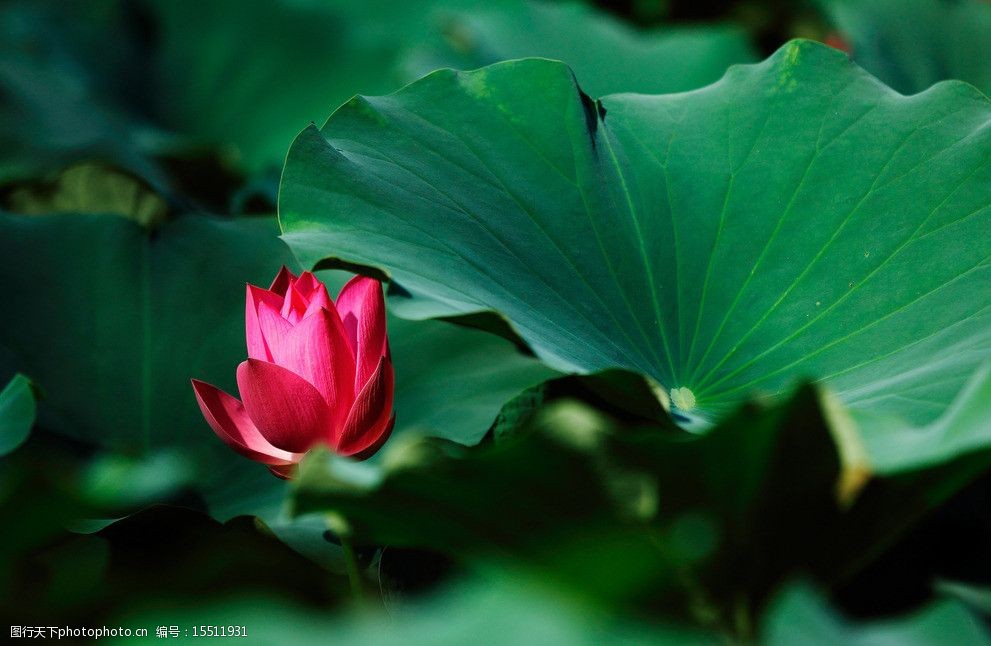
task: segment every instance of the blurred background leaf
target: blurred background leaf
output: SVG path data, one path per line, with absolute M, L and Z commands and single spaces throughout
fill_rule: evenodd
M 318 122 L 355 93 L 387 93 L 431 68 L 455 65 L 480 66 L 506 57 L 547 56 L 572 60 L 582 79 L 594 87 L 639 92 L 692 89 L 716 80 L 729 64 L 754 60 L 746 35 L 741 30 L 720 26 L 637 33 L 602 12 L 580 4 L 502 0 L 481 5 L 473 0 L 354 1 L 264 0 L 247 4 L 231 0 L 194 1 L 142 0 L 119 2 L 104 0 L 92 3 L 12 2 L 0 10 L 0 24 L 5 24 L 4 63 L 0 68 L 0 87 L 9 98 L 0 114 L 4 147 L 0 163 L 0 182 L 51 171 L 82 158 L 103 158 L 145 177 L 161 188 L 176 180 L 156 157 L 185 158 L 213 149 L 222 168 L 251 176 L 278 167 L 293 136 L 311 122 Z
M 567 62 L 586 91 L 593 96 L 619 92 L 654 93 L 679 92 L 698 88 L 718 80 L 730 65 L 751 62 L 756 58 L 747 35 L 742 29 L 728 25 L 708 25 L 639 31 L 588 6 L 577 2 L 539 2 L 507 2 L 502 5 L 448 12 L 441 23 L 442 42 L 415 47 L 402 63 L 410 80 L 440 68 L 474 69 L 502 60 L 531 57 L 548 58 Z
M 20 306 L 20 315 L 0 322 L 0 345 L 4 352 L 4 370 L 18 368 L 32 375 L 47 396 L 40 412 L 40 424 L 107 448 L 133 453 L 194 439 L 205 445 L 210 440 L 190 390 L 189 378 L 194 376 L 233 389 L 236 361 L 245 354 L 243 336 L 244 283 L 266 284 L 282 264 L 292 264 L 292 258 L 277 237 L 275 223 L 269 218 L 222 219 L 193 215 L 180 217 L 150 231 L 122 217 L 76 213 L 40 216 L 0 215 L 0 280 Z
M 393 444 L 378 465 L 363 465 L 358 471 L 332 456 L 310 456 L 295 490 L 296 512 L 338 514 L 359 543 L 440 550 L 477 569 L 526 571 L 578 599 L 723 632 L 739 638 L 753 637 L 767 602 L 795 575 L 813 576 L 825 591 L 841 585 L 856 586 L 858 572 L 901 534 L 991 466 L 989 452 L 972 454 L 973 469 L 957 463 L 938 473 L 905 474 L 892 479 L 859 474 L 850 485 L 850 465 L 843 464 L 813 391 L 805 388 L 791 403 L 770 409 L 746 408 L 703 436 L 693 436 L 672 426 L 617 426 L 616 420 L 567 398 L 542 403 L 526 427 L 506 442 L 469 449 L 428 441 Z
M 17 577 L 16 594 L 4 598 L 3 614 L 20 625 L 48 625 L 55 621 L 94 626 L 127 608 L 158 612 L 158 616 L 188 608 L 191 594 L 208 589 L 213 599 L 241 598 L 246 595 L 266 595 L 272 603 L 306 603 L 319 608 L 331 607 L 346 596 L 346 579 L 334 577 L 279 542 L 259 520 L 241 516 L 223 524 L 197 512 L 164 506 L 151 507 L 92 534 L 63 539 L 16 565 Z
M 0 456 L 6 455 L 15 449 L 26 440 L 34 424 L 36 413 L 35 399 L 30 380 L 22 374 L 16 374 L 0 391 Z
M 281 603 L 277 605 L 263 597 L 223 603 L 212 603 L 170 614 L 172 623 L 192 626 L 211 621 L 210 617 L 236 617 L 248 627 L 249 643 L 278 644 L 288 640 L 300 645 L 325 644 L 329 638 L 336 644 L 374 644 L 384 646 L 459 646 L 467 642 L 489 645 L 536 643 L 549 646 L 592 646 L 604 643 L 622 645 L 657 644 L 686 645 L 719 643 L 717 636 L 676 627 L 651 625 L 628 620 L 619 620 L 588 607 L 574 606 L 532 580 L 504 577 L 494 580 L 465 580 L 387 615 L 353 613 L 335 618 Z M 132 613 L 118 619 L 125 625 L 154 625 L 162 615 Z M 196 643 L 196 637 L 180 637 L 178 643 Z
M 991 94 L 991 5 L 985 0 L 815 0 L 839 33 L 849 44 L 854 60 L 894 89 L 905 94 L 918 93 L 943 80 L 957 79 L 969 82 L 986 94 Z
M 933 646 L 950 643 L 964 645 L 978 645 L 991 643 L 988 629 L 960 603 L 947 600 L 941 600 L 908 615 L 870 623 L 853 622 L 844 618 L 828 606 L 824 599 L 806 586 L 797 585 L 780 595 L 769 612 L 764 627 L 764 642 L 770 646 L 785 646 L 799 643 L 811 646 L 841 644 L 860 646 L 887 644 Z

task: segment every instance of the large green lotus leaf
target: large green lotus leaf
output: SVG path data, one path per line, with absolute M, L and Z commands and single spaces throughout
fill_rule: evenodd
M 919 92 L 942 80 L 958 79 L 970 82 L 986 93 L 991 93 L 991 6 L 984 0 L 816 0 L 821 8 L 850 43 L 855 61 L 897 90 L 908 93 Z
M 780 393 L 803 377 L 827 383 L 857 415 L 867 437 L 877 416 L 923 426 L 938 418 L 982 362 L 991 357 L 991 192 L 991 102 L 965 83 L 946 83 L 913 98 L 896 94 L 830 47 L 796 40 L 760 65 L 733 67 L 719 83 L 692 93 L 652 96 L 616 95 L 593 102 L 579 90 L 569 69 L 549 61 L 514 61 L 467 73 L 437 72 L 389 97 L 356 98 L 338 110 L 323 128 L 301 132 L 289 153 L 281 187 L 280 214 L 284 237 L 305 265 L 333 256 L 385 269 L 423 313 L 439 315 L 493 309 L 505 314 L 540 356 L 556 367 L 582 371 L 621 367 L 646 373 L 668 388 L 681 413 L 712 419 L 751 393 Z M 895 463 L 926 461 L 937 448 L 923 443 Z
M 564 61 L 573 69 L 583 88 L 593 95 L 621 92 L 657 93 L 696 89 L 716 80 L 733 64 L 753 61 L 756 57 L 743 30 L 725 26 L 638 31 L 584 4 L 577 3 L 519 2 L 496 8 L 489 6 L 450 13 L 444 21 L 445 45 L 427 44 L 414 49 L 403 63 L 404 69 L 418 76 L 442 67 L 472 69 L 503 60 L 528 57 L 540 57 Z

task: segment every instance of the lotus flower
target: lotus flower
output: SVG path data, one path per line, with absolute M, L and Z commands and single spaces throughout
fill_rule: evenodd
M 202 413 L 218 437 L 240 454 L 267 465 L 279 477 L 289 477 L 294 466 L 311 447 L 322 444 L 342 455 L 365 458 L 377 451 L 389 436 L 395 419 L 392 415 L 394 376 L 387 340 L 384 302 L 380 282 L 358 275 L 343 287 L 334 305 L 323 283 L 308 271 L 297 277 L 283 266 L 268 291 L 248 284 L 246 302 L 246 331 L 248 359 L 239 365 L 235 374 L 242 401 L 203 381 L 191 380 Z

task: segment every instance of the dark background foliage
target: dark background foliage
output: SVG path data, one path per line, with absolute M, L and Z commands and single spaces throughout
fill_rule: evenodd
M 565 59 L 585 88 L 653 92 L 689 90 L 716 81 L 729 64 L 754 62 L 796 36 L 849 47 L 860 64 L 900 91 L 914 93 L 943 78 L 961 78 L 988 92 L 991 73 L 977 63 L 991 36 L 929 21 L 909 52 L 880 1 L 858 23 L 828 2 L 608 0 L 534 13 L 523 3 L 419 2 L 161 1 L 11 2 L 0 5 L 0 126 L 0 386 L 21 374 L 0 397 L 0 614 L 9 625 L 244 625 L 257 643 L 325 643 L 327 636 L 354 643 L 614 643 L 708 643 L 725 639 L 777 643 L 874 643 L 887 639 L 932 643 L 986 643 L 991 605 L 991 486 L 988 449 L 887 478 L 844 471 L 822 398 L 810 385 L 781 401 L 747 403 L 702 437 L 678 428 L 647 379 L 624 371 L 565 377 L 539 363 L 508 323 L 491 315 L 420 321 L 392 316 L 388 325 L 397 374 L 397 432 L 383 456 L 358 465 L 321 453 L 311 457 L 293 486 L 220 445 L 200 417 L 187 380 L 200 377 L 234 392 L 234 367 L 243 357 L 243 284 L 265 284 L 283 264 L 299 270 L 275 219 L 281 167 L 294 135 L 357 93 L 385 94 L 438 66 L 474 67 L 531 54 Z M 849 486 L 849 508 L 836 507 L 837 481 Z M 928 0 L 927 10 L 949 15 L 950 0 Z M 358 587 L 347 555 L 351 542 L 357 547 Z M 397 313 L 410 314 L 395 289 L 390 304 Z M 320 273 L 333 289 L 343 284 L 343 274 Z

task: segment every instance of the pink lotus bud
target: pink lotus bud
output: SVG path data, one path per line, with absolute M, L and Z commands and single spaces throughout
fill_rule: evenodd
M 324 285 L 309 271 L 297 277 L 283 267 L 268 290 L 247 285 L 246 328 L 248 359 L 237 367 L 237 380 L 242 402 L 202 380 L 191 380 L 202 413 L 215 433 L 236 452 L 267 465 L 279 477 L 289 477 L 292 468 L 311 447 L 323 443 L 342 455 L 365 459 L 378 450 L 387 439 L 393 427 L 394 373 L 387 340 L 384 300 L 379 281 L 357 275 L 343 287 L 334 305 Z

